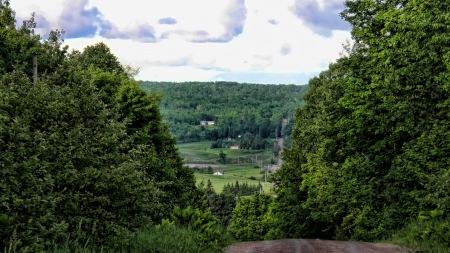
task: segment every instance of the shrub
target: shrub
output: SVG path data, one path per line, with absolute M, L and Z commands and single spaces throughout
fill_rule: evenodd
M 269 221 L 270 219 L 269 205 L 272 203 L 273 199 L 270 195 L 256 193 L 249 198 L 242 198 L 234 210 L 232 215 L 230 231 L 237 239 L 247 241 L 253 241 L 264 240 L 272 225 Z
M 422 252 L 437 253 L 441 253 L 450 252 L 450 218 L 445 219 L 440 217 L 433 217 L 422 212 L 418 219 L 412 221 L 393 235 L 390 241 L 397 244 Z
M 212 243 L 217 243 L 220 241 L 221 233 L 220 229 L 218 225 L 218 220 L 209 210 L 205 211 L 201 211 L 200 209 L 195 209 L 190 206 L 188 208 L 182 209 L 176 206 L 171 217 L 171 218 L 177 225 L 185 227 L 199 232 L 202 236 L 205 242 Z

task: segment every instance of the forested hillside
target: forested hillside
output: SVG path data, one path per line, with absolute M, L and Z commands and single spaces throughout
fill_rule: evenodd
M 161 105 L 161 113 L 168 121 L 170 131 L 175 135 L 179 143 L 207 140 L 215 140 L 227 138 L 236 138 L 240 135 L 244 136 L 245 132 L 262 139 L 273 138 L 281 135 L 281 128 L 282 118 L 290 119 L 286 133 L 289 137 L 294 122 L 293 117 L 295 108 L 302 106 L 304 102 L 302 98 L 308 89 L 307 85 L 300 86 L 296 85 L 268 85 L 226 82 L 185 82 L 181 83 L 169 82 L 157 82 L 143 81 L 140 86 L 146 91 L 157 91 L 163 93 L 163 97 Z M 215 121 L 215 126 L 200 127 L 200 121 Z
M 306 105 L 295 112 L 296 123 L 292 136 L 294 145 L 283 153 L 285 162 L 273 177 L 276 184 L 276 198 L 256 196 L 250 201 L 239 203 L 232 217 L 232 229 L 235 235 L 246 240 L 290 237 L 297 238 L 325 238 L 345 240 L 371 241 L 389 239 L 411 247 L 424 249 L 428 252 L 448 252 L 450 245 L 450 81 L 450 19 L 448 12 L 450 5 L 449 1 L 346 1 L 346 7 L 342 15 L 353 27 L 352 34 L 355 44 L 346 46 L 341 58 L 318 76 L 309 81 L 310 89 L 305 96 Z M 249 219 L 248 206 L 263 203 L 265 210 L 256 218 Z M 251 233 L 249 226 L 262 228 L 263 233 Z

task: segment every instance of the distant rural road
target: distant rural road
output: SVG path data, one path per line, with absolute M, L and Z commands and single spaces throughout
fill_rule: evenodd
M 226 253 L 397 253 L 408 252 L 403 250 L 398 246 L 389 244 L 381 244 L 358 242 L 331 241 L 325 240 L 301 239 L 283 239 L 281 240 L 250 242 L 246 242 L 233 245 L 227 248 Z
M 278 144 L 281 149 L 279 152 L 278 160 L 277 162 L 277 166 L 281 166 L 283 162 L 283 160 L 281 158 L 281 154 L 284 147 L 284 129 L 287 123 L 287 119 L 283 119 L 282 123 L 281 136 L 278 140 Z

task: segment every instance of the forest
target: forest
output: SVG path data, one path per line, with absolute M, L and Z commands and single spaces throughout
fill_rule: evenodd
M 308 85 L 269 85 L 229 82 L 160 82 L 142 81 L 141 86 L 144 90 L 160 92 L 163 96 L 160 109 L 161 113 L 168 122 L 170 131 L 176 138 L 178 143 L 203 141 L 207 140 L 214 141 L 231 138 L 236 140 L 239 135 L 243 137 L 246 133 L 251 134 L 251 139 L 256 138 L 255 145 L 257 149 L 271 147 L 273 143 L 269 139 L 281 136 L 281 124 L 283 119 L 289 119 L 285 135 L 289 136 L 295 122 L 294 117 L 294 110 L 304 104 L 302 97 L 308 90 Z M 214 121 L 214 126 L 201 126 L 200 121 Z M 250 148 L 253 143 L 241 145 Z
M 346 241 L 385 242 L 405 246 L 417 252 L 450 252 L 450 22 L 449 1 L 402 0 L 375 1 L 371 0 L 346 1 L 342 16 L 352 27 L 352 42 L 345 43 L 340 57 L 305 86 L 282 85 L 278 86 L 228 83 L 195 83 L 191 84 L 143 82 L 135 80 L 136 68 L 122 64 L 104 42 L 89 46 L 80 51 L 70 51 L 63 44 L 64 30 L 52 30 L 46 40 L 35 34 L 36 22 L 33 15 L 18 28 L 8 0 L 0 0 L 0 252 L 222 252 L 226 246 L 236 242 L 296 238 L 328 239 Z M 177 138 L 203 120 L 214 120 L 218 124 L 204 129 L 217 130 L 217 138 L 233 138 L 242 133 L 269 139 L 272 133 L 263 126 L 278 127 L 282 118 L 292 116 L 292 145 L 283 151 L 283 166 L 271 175 L 272 193 L 261 193 L 260 186 L 226 185 L 221 194 L 216 194 L 210 183 L 196 185 L 193 169 L 184 166 L 176 146 Z M 33 57 L 38 59 L 38 79 L 33 76 Z M 200 103 L 204 97 L 216 98 L 207 104 Z M 281 101 L 293 93 L 297 96 Z

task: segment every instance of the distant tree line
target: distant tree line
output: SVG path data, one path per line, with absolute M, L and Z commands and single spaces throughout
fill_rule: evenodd
M 266 138 L 268 139 L 263 139 L 258 135 L 254 135 L 248 132 L 247 132 L 240 138 L 236 140 L 229 140 L 231 141 L 219 139 L 215 141 L 211 142 L 210 148 L 212 149 L 219 148 L 229 148 L 232 146 L 239 146 L 240 149 L 256 150 L 267 149 L 271 149 L 278 145 L 275 143 L 277 142 L 272 139 Z
M 304 104 L 302 97 L 310 87 L 306 85 L 274 85 L 246 84 L 231 82 L 184 82 L 180 83 L 170 82 L 158 82 L 142 81 L 141 86 L 144 90 L 164 93 L 161 108 L 161 113 L 168 121 L 170 130 L 176 137 L 178 143 L 210 140 L 229 139 L 227 138 L 237 139 L 239 135 L 250 134 L 261 139 L 280 137 L 282 119 L 288 119 L 291 130 L 294 123 L 293 115 L 296 108 Z M 215 121 L 214 126 L 201 126 L 199 121 Z
M 222 225 L 227 226 L 230 224 L 231 216 L 234 209 L 237 203 L 241 201 L 241 196 L 250 196 L 257 192 L 262 192 L 262 186 L 260 183 L 251 185 L 246 182 L 240 184 L 237 180 L 235 184 L 228 184 L 223 187 L 222 193 L 218 194 L 215 191 L 209 179 L 205 186 L 205 181 L 201 181 L 198 187 L 204 194 L 206 200 L 206 204 L 211 211 L 212 214 L 216 216 Z

